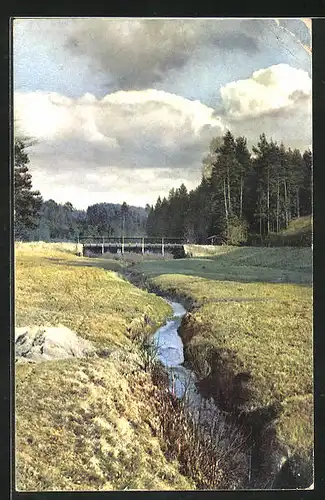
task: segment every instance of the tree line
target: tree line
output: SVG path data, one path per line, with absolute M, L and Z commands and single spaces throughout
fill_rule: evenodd
M 31 241 L 74 241 L 81 237 L 86 236 L 94 237 L 99 236 L 112 236 L 116 237 L 127 236 L 146 236 L 147 211 L 141 207 L 128 206 L 126 202 L 122 204 L 99 203 L 88 206 L 87 210 L 77 210 L 69 201 L 63 204 L 57 203 L 52 199 L 44 201 L 40 192 L 32 189 L 32 177 L 29 171 L 28 165 L 30 161 L 26 150 L 33 143 L 24 138 L 17 138 L 15 142 L 14 161 L 14 204 L 15 238 L 20 240 Z
M 201 183 L 189 192 L 185 185 L 171 189 L 167 197 L 158 197 L 155 205 L 144 208 L 128 206 L 126 202 L 122 204 L 102 203 L 93 204 L 85 210 L 76 210 L 70 202 L 61 205 L 53 200 L 44 201 L 40 192 L 32 190 L 32 179 L 28 168 L 29 158 L 26 150 L 33 143 L 24 138 L 15 139 L 14 170 L 14 201 L 15 239 L 27 240 L 60 241 L 74 240 L 83 236 L 145 236 L 181 238 L 193 243 L 207 243 L 211 237 L 217 237 L 217 242 L 237 244 L 260 242 L 269 235 L 278 233 L 289 225 L 291 218 L 312 214 L 312 155 L 309 149 L 302 153 L 297 149 L 293 150 L 266 138 L 265 134 L 261 134 L 258 143 L 249 151 L 246 138 L 242 136 L 236 138 L 228 130 L 224 136 L 215 138 L 211 141 L 209 154 L 203 158 Z
M 170 190 L 168 197 L 158 197 L 157 202 L 148 210 L 147 231 L 148 236 L 156 236 L 179 237 L 193 243 L 207 243 L 210 237 L 217 237 L 217 241 L 233 244 L 242 244 L 254 241 L 261 241 L 270 234 L 278 233 L 289 225 L 291 219 L 312 213 L 312 154 L 310 150 L 302 152 L 297 149 L 286 148 L 283 143 L 279 144 L 272 139 L 268 140 L 264 133 L 260 135 L 258 143 L 249 151 L 246 138 L 242 136 L 235 138 L 229 130 L 223 137 L 212 139 L 209 154 L 203 158 L 202 179 L 197 188 L 188 192 L 184 183 L 179 188 Z

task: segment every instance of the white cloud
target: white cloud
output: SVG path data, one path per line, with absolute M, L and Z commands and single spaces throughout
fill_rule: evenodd
M 142 136 L 144 132 L 152 134 L 158 134 L 163 130 L 167 133 L 187 134 L 191 132 L 198 136 L 207 125 L 223 129 L 223 125 L 219 117 L 213 117 L 214 110 L 197 101 L 191 101 L 183 97 L 152 89 L 141 91 L 120 91 L 106 96 L 102 99 L 97 99 L 94 95 L 86 94 L 77 100 L 54 93 L 38 92 L 15 93 L 15 106 L 16 116 L 22 129 L 36 138 L 43 139 L 52 139 L 85 136 L 89 141 L 96 140 L 108 140 L 121 134 L 136 132 Z
M 241 119 L 260 115 L 278 110 L 284 110 L 296 107 L 298 101 L 311 98 L 312 83 L 308 73 L 300 69 L 294 68 L 286 64 L 279 64 L 263 69 L 254 72 L 250 78 L 243 80 L 234 81 L 222 87 L 220 91 L 226 113 L 231 118 L 237 118 Z
M 87 205 L 91 192 L 101 192 L 103 198 L 119 201 L 126 198 L 143 205 L 147 202 L 153 202 L 157 194 L 166 194 L 168 190 L 186 180 L 189 187 L 194 187 L 194 181 L 199 183 L 201 159 L 212 137 L 223 133 L 225 128 L 220 118 L 214 116 L 214 110 L 197 101 L 192 101 L 166 92 L 148 89 L 144 91 L 122 91 L 110 94 L 99 100 L 89 93 L 78 99 L 68 98 L 55 93 L 36 92 L 15 94 L 15 104 L 16 116 L 20 130 L 38 141 L 31 151 L 31 168 L 35 188 L 40 189 L 45 198 L 61 199 L 66 190 L 60 188 L 68 185 L 72 196 Z M 75 195 L 77 189 L 90 192 L 88 196 Z
M 30 150 L 31 168 L 35 188 L 40 190 L 46 199 L 52 198 L 58 201 L 71 201 L 78 207 L 84 207 L 96 201 L 126 202 L 144 206 L 147 202 L 153 203 L 159 195 L 166 195 L 171 188 L 179 186 L 183 181 L 189 190 L 200 182 L 202 157 L 208 150 L 211 139 L 224 133 L 227 127 L 236 135 L 246 135 L 250 146 L 256 143 L 261 132 L 288 146 L 304 149 L 311 141 L 311 81 L 307 73 L 283 64 L 253 72 L 250 78 L 229 83 L 221 89 L 224 111 L 223 116 L 217 116 L 215 110 L 199 101 L 193 101 L 174 94 L 152 89 L 137 91 L 117 91 L 99 99 L 88 93 L 79 98 L 69 98 L 57 93 L 41 92 L 15 93 L 15 117 L 22 132 L 37 139 L 38 143 Z

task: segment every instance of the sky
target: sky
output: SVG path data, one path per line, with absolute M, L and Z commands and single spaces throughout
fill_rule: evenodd
M 196 188 L 201 178 L 203 157 L 207 154 L 211 140 L 229 130 L 236 136 L 245 135 L 249 147 L 257 143 L 261 132 L 288 147 L 304 150 L 312 146 L 311 98 L 312 94 L 311 69 L 311 21 L 306 19 L 223 19 L 77 18 L 23 18 L 14 20 L 13 39 L 14 116 L 16 133 L 34 138 L 35 144 L 29 148 L 30 166 L 34 189 L 40 190 L 44 200 L 53 199 L 60 204 L 69 201 L 79 210 L 98 202 L 121 203 L 138 206 L 155 203 L 158 196 L 167 196 L 170 189 L 184 183 L 188 189 Z

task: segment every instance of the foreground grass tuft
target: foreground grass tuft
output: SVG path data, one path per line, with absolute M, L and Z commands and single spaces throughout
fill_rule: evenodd
M 152 429 L 158 428 L 158 420 L 152 384 L 149 375 L 139 368 L 139 360 L 133 353 L 116 351 L 107 359 L 76 360 L 48 362 L 36 365 L 17 365 L 16 382 L 16 409 L 17 489 L 22 490 L 62 490 L 193 489 L 193 483 L 181 474 L 176 460 L 167 460 L 162 451 L 158 437 L 154 437 Z

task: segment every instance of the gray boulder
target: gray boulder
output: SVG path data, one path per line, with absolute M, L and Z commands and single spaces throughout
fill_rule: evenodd
M 16 361 L 29 362 L 39 362 L 49 360 L 64 359 L 74 357 L 82 357 L 91 355 L 95 353 L 95 349 L 91 342 L 81 338 L 74 332 L 68 328 L 63 326 L 53 327 L 44 327 L 34 326 L 32 327 L 21 327 L 15 329 L 15 353 Z

